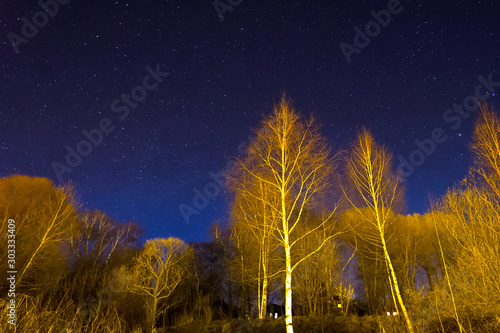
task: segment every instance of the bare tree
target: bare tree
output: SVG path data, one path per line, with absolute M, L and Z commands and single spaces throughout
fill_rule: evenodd
M 294 261 L 294 250 L 301 238 L 313 236 L 318 230 L 326 228 L 331 223 L 336 207 L 334 199 L 325 197 L 330 188 L 334 171 L 334 160 L 324 138 L 320 134 L 312 118 L 308 121 L 301 119 L 284 96 L 279 105 L 275 106 L 274 112 L 264 119 L 254 141 L 249 146 L 247 156 L 239 164 L 242 170 L 241 183 L 237 188 L 251 196 L 259 203 L 269 209 L 269 216 L 275 216 L 277 221 L 275 234 L 282 247 L 285 254 L 284 270 L 285 274 L 285 317 L 287 333 L 293 333 L 292 316 L 292 274 L 297 265 L 311 256 L 324 246 L 333 235 L 323 237 L 316 247 Z M 322 216 L 312 228 L 299 234 L 298 227 L 303 220 L 306 210 L 316 211 Z M 265 192 L 254 191 L 260 183 L 268 186 Z M 244 185 L 252 185 L 251 190 Z M 329 203 L 329 207 L 325 207 L 325 203 Z
M 128 245 L 133 242 L 139 233 L 139 229 L 137 225 L 131 222 L 120 224 L 106 215 L 106 214 L 100 211 L 85 211 L 79 214 L 80 229 L 79 233 L 71 239 L 71 244 L 73 252 L 80 258 L 84 258 L 89 260 L 94 264 L 101 259 L 106 264 L 117 250 Z
M 279 219 L 276 212 L 269 203 L 276 204 L 277 197 L 271 198 L 274 193 L 270 189 L 270 185 L 260 180 L 255 180 L 250 184 L 251 180 L 242 181 L 240 178 L 229 182 L 229 186 L 234 185 L 237 192 L 231 210 L 232 228 L 233 238 L 241 256 L 248 248 L 246 261 L 257 261 L 258 265 L 252 265 L 257 269 L 248 269 L 253 266 L 247 265 L 248 272 L 244 276 L 257 282 L 257 306 L 259 318 L 264 318 L 266 314 L 267 302 L 269 287 L 276 276 L 277 271 L 276 267 L 277 247 L 279 244 L 276 240 L 276 229 Z M 256 200 L 256 197 L 265 197 L 268 201 Z M 240 263 L 243 264 L 243 258 L 239 258 Z M 246 176 L 243 172 L 242 176 Z M 242 186 L 238 190 L 238 186 Z
M 171 237 L 167 239 L 161 238 L 152 239 L 147 241 L 142 252 L 135 261 L 133 278 L 129 285 L 130 291 L 145 296 L 148 322 L 150 332 L 155 332 L 156 323 L 161 313 L 173 305 L 168 302 L 170 297 L 182 281 L 188 277 L 187 265 L 183 264 L 187 257 L 191 252 L 186 244 L 180 239 Z
M 16 227 L 16 243 L 23 245 L 16 248 L 16 268 L 18 272 L 16 284 L 20 287 L 29 285 L 33 287 L 42 285 L 41 279 L 51 280 L 47 275 L 52 275 L 66 265 L 60 253 L 61 244 L 71 239 L 78 231 L 77 216 L 73 191 L 70 186 L 56 187 L 50 180 L 43 178 L 14 175 L 0 180 L 0 211 L 2 224 L 0 228 L 1 233 L 6 232 L 8 219 L 14 219 Z M 1 258 L 4 263 L 7 256 Z
M 467 313 L 466 309 L 472 309 L 474 313 L 498 312 L 498 299 L 500 299 L 500 167 L 500 118 L 491 107 L 481 102 L 480 106 L 481 112 L 476 123 L 471 148 L 474 159 L 474 163 L 470 170 L 469 176 L 464 179 L 461 185 L 449 190 L 442 200 L 435 205 L 433 213 L 431 217 L 436 226 L 440 243 L 444 269 L 451 294 L 458 296 L 453 298 L 454 315 L 459 323 L 458 312 Z
M 398 175 L 392 172 L 392 156 L 385 147 L 377 144 L 368 130 L 363 129 L 352 145 L 347 158 L 347 170 L 353 185 L 352 190 L 345 190 L 346 197 L 353 207 L 361 216 L 367 226 L 364 233 L 358 235 L 363 239 L 377 246 L 381 251 L 382 257 L 386 265 L 388 279 L 393 297 L 395 307 L 399 309 L 402 313 L 408 329 L 411 333 L 415 332 L 403 300 L 395 270 L 388 249 L 387 241 L 389 237 L 387 233 L 389 224 L 393 221 L 394 214 L 393 210 L 398 208 L 397 203 L 402 201 L 403 192 Z M 360 209 L 366 207 L 368 209 Z
M 245 318 L 246 314 L 250 315 L 250 306 L 249 301 L 253 289 L 257 288 L 258 271 L 260 271 L 260 242 L 256 240 L 251 230 L 245 220 L 241 219 L 236 219 L 231 226 L 231 239 L 235 248 L 235 252 L 230 269 L 231 271 L 232 280 L 240 286 L 239 296 L 240 304 L 240 317 Z M 235 214 L 234 209 L 231 214 Z M 258 296 L 258 302 L 260 300 Z
M 495 112 L 492 107 L 484 103 L 480 103 L 480 116 L 475 125 L 473 139 L 471 148 L 474 158 L 474 166 L 471 171 L 472 176 L 476 176 L 475 180 L 483 182 L 483 187 L 493 194 L 495 201 L 500 200 L 500 117 Z

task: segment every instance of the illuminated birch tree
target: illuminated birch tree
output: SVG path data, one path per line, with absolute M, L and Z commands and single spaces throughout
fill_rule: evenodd
M 336 205 L 333 198 L 327 196 L 334 172 L 334 160 L 324 138 L 319 134 L 319 130 L 313 119 L 303 120 L 292 107 L 289 101 L 284 97 L 271 115 L 266 117 L 257 132 L 255 140 L 249 145 L 246 157 L 238 162 L 241 173 L 234 177 L 236 193 L 243 192 L 260 204 L 245 207 L 248 209 L 261 209 L 259 205 L 267 207 L 271 219 L 276 219 L 275 236 L 281 245 L 285 255 L 284 267 L 285 279 L 285 319 L 287 333 L 293 333 L 292 316 L 292 274 L 297 265 L 321 249 L 334 234 L 322 233 L 323 237 L 316 247 L 294 259 L 295 247 L 302 238 L 317 235 L 317 230 L 330 228 Z M 299 226 L 303 221 L 307 210 L 317 211 L 322 218 L 310 229 L 299 232 Z M 268 188 L 263 192 L 259 192 L 260 183 Z M 330 207 L 325 207 L 323 203 L 331 203 Z
M 247 223 L 248 221 L 245 216 L 240 216 L 244 213 L 239 206 L 233 204 L 233 209 L 231 213 L 234 216 L 238 216 L 231 226 L 231 239 L 236 249 L 232 263 L 232 279 L 241 287 L 239 296 L 240 302 L 240 317 L 245 318 L 245 314 L 247 309 L 250 290 L 253 286 L 255 281 L 255 275 L 256 268 L 260 270 L 258 266 L 258 260 L 256 255 L 259 251 L 260 243 L 253 235 L 248 224 Z
M 380 250 L 387 269 L 388 279 L 395 307 L 402 313 L 409 332 L 414 333 L 413 327 L 403 300 L 395 270 L 388 249 L 388 226 L 392 222 L 394 214 L 393 210 L 402 199 L 403 195 L 402 187 L 398 176 L 392 172 L 392 156 L 385 147 L 377 144 L 368 130 L 363 129 L 352 145 L 347 157 L 347 169 L 352 185 L 352 189 L 344 189 L 347 199 L 359 214 L 365 227 L 363 234 L 359 233 L 359 237 L 368 242 L 373 244 Z
M 270 189 L 270 185 L 261 180 L 257 180 L 251 184 L 248 182 L 242 182 L 240 177 L 240 181 L 235 183 L 243 187 L 238 191 L 232 206 L 231 214 L 233 221 L 232 230 L 234 242 L 240 253 L 244 253 L 244 248 L 248 249 L 252 252 L 257 253 L 259 259 L 255 260 L 257 255 L 245 259 L 249 261 L 253 259 L 258 262 L 257 269 L 249 269 L 250 277 L 257 282 L 257 305 L 259 318 L 262 319 L 266 316 L 267 301 L 270 285 L 277 273 L 276 264 L 278 243 L 276 240 L 276 228 L 279 221 L 277 213 L 271 208 L 277 206 L 277 196 L 272 197 L 273 193 Z M 255 200 L 255 197 L 267 198 L 267 201 L 259 200 Z M 243 259 L 239 260 L 243 263 Z

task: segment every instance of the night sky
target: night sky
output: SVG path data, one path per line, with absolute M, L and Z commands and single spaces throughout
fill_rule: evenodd
M 228 197 L 213 184 L 209 173 L 217 174 L 237 155 L 264 115 L 269 113 L 284 91 L 291 98 L 295 108 L 305 116 L 314 114 L 334 149 L 346 148 L 361 127 L 365 126 L 394 153 L 396 166 L 400 155 L 407 160 L 417 147 L 415 141 L 429 139 L 437 128 L 439 140 L 445 138 L 406 179 L 408 212 L 425 213 L 429 196 L 439 196 L 465 176 L 471 161 L 467 146 L 470 141 L 476 112 L 459 110 L 464 100 L 473 105 L 475 91 L 495 107 L 499 107 L 500 77 L 500 4 L 496 1 L 352 1 L 275 1 L 225 0 L 216 2 L 224 17 L 219 16 L 212 0 L 194 1 L 72 1 L 47 2 L 45 16 L 36 0 L 0 1 L 1 52 L 0 93 L 0 176 L 23 174 L 50 178 L 57 184 L 73 182 L 83 208 L 101 210 L 120 222 L 137 221 L 145 230 L 144 238 L 176 236 L 188 241 L 209 240 L 209 225 L 216 220 L 228 221 Z M 193 197 L 205 190 L 214 197 L 207 202 L 196 200 L 198 214 L 191 215 L 187 224 L 179 209 L 180 204 L 193 207 Z M 70 157 L 71 171 L 66 159 L 67 148 L 89 155 L 78 160 Z M 369 41 L 355 36 L 368 25 Z M 371 12 L 380 13 L 378 24 Z M 32 26 L 33 15 L 39 27 Z M 59 177 L 53 166 L 59 166 Z

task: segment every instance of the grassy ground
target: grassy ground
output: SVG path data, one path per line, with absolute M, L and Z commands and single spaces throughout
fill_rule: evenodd
M 399 322 L 394 320 L 394 318 L 365 316 L 361 317 L 352 316 L 346 317 L 339 316 L 331 317 L 327 317 L 321 318 L 294 317 L 294 333 L 301 333 L 376 333 L 380 332 L 391 333 L 402 332 Z M 221 333 L 240 333 L 285 333 L 285 327 L 284 318 L 274 320 L 270 319 L 262 320 L 246 320 L 216 321 L 204 325 L 200 323 L 194 323 L 186 325 L 183 327 L 173 328 L 163 331 L 166 333 Z
M 327 316 L 322 318 L 304 317 L 294 317 L 294 333 L 403 333 L 406 331 L 403 323 L 396 317 L 378 316 L 380 317 L 370 316 L 349 316 L 345 317 L 341 316 Z M 199 322 L 188 324 L 182 327 L 172 328 L 162 331 L 166 333 L 280 333 L 285 333 L 285 327 L 284 318 L 274 320 L 270 319 L 262 320 L 246 320 L 214 321 L 208 324 L 204 324 Z M 473 321 L 469 323 L 466 332 L 483 333 L 500 333 L 500 317 L 496 316 Z M 415 327 L 416 331 L 420 333 L 439 333 L 443 332 L 450 333 L 460 331 L 453 318 L 443 318 L 441 322 L 430 322 L 423 326 Z

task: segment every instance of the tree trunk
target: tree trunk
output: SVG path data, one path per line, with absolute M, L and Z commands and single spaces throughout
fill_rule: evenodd
M 292 289 L 291 285 L 292 281 L 291 249 L 289 224 L 287 211 L 286 208 L 286 179 L 285 148 L 287 144 L 285 136 L 283 138 L 283 142 L 281 146 L 281 164 L 282 168 L 281 173 L 281 210 L 283 229 L 284 241 L 283 243 L 285 251 L 286 268 L 285 291 L 285 313 L 286 333 L 293 333 L 292 314 Z
M 262 306 L 261 304 L 262 315 L 261 319 L 265 318 L 267 314 L 267 294 L 268 282 L 268 278 L 266 277 L 263 278 L 262 293 Z
M 368 285 L 369 281 L 368 277 L 366 275 L 365 265 L 365 261 L 361 258 L 361 268 L 363 280 L 364 290 L 365 288 L 365 294 L 368 305 L 369 315 L 374 315 L 373 303 L 372 296 L 370 292 L 370 289 Z
M 382 244 L 385 258 L 387 262 L 388 267 L 390 274 L 390 279 L 392 279 L 392 283 L 394 291 L 400 307 L 401 311 L 403 314 L 408 329 L 410 333 L 414 333 L 413 327 L 402 298 L 400 291 L 395 273 L 386 245 L 385 240 L 385 236 L 381 235 Z
M 229 268 L 228 275 L 228 282 L 227 280 L 228 286 L 228 305 L 230 317 L 232 320 L 233 316 L 233 307 L 232 288 L 232 282 L 231 268 Z
M 244 283 L 242 285 L 241 299 L 240 302 L 240 317 L 243 319 L 245 319 L 246 297 L 246 287 Z
M 285 232 L 285 241 L 286 269 L 285 292 L 285 313 L 286 333 L 293 333 L 292 316 L 292 292 L 291 283 L 292 279 L 291 264 L 290 248 L 288 242 L 288 236 Z
M 152 305 L 151 312 L 150 317 L 151 315 L 150 322 L 150 332 L 154 333 L 156 330 L 155 331 L 156 321 L 157 302 L 157 298 L 155 297 Z
M 257 292 L 257 303 L 258 317 L 259 319 L 263 319 L 262 316 L 262 308 L 261 289 L 261 277 L 262 257 L 262 246 L 259 255 L 259 259 L 258 274 L 257 283 L 258 281 Z
M 242 282 L 241 289 L 241 293 L 240 298 L 241 296 L 240 305 L 240 316 L 243 320 L 245 317 L 246 295 L 246 290 L 244 278 L 244 261 L 243 255 L 240 255 L 241 263 L 241 275 L 242 279 L 241 284 Z

